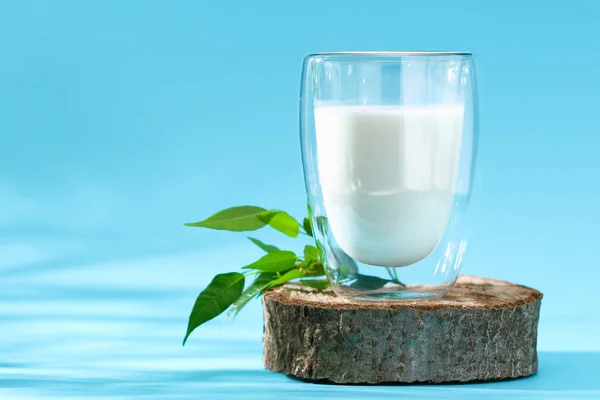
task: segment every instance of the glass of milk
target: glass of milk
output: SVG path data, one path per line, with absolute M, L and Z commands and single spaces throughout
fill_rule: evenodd
M 337 295 L 370 301 L 440 297 L 450 290 L 458 275 L 467 241 L 461 229 L 470 195 L 477 139 L 477 104 L 474 63 L 470 53 L 458 52 L 339 52 L 308 55 L 304 60 L 301 93 L 301 137 L 304 172 L 309 211 L 318 248 L 323 257 L 330 282 Z

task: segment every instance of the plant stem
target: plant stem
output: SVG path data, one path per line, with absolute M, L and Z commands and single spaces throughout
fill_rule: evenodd
M 399 280 L 396 268 L 392 268 L 386 267 L 388 274 L 392 280 L 393 281 L 397 283 L 402 284 Z
M 392 273 L 390 268 L 388 267 L 386 267 L 386 270 L 388 274 L 393 281 L 397 280 L 396 279 Z

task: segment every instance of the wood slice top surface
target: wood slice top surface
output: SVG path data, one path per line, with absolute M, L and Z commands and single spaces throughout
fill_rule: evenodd
M 405 308 L 420 310 L 458 309 L 484 310 L 512 308 L 521 306 L 541 300 L 542 293 L 534 289 L 504 281 L 461 274 L 452 290 L 446 295 L 440 298 L 383 302 L 358 301 L 339 297 L 330 289 L 321 292 L 298 283 L 290 283 L 270 290 L 263 295 L 269 299 L 291 305 L 300 305 L 313 307 L 346 310 L 373 309 L 382 309 L 389 310 Z

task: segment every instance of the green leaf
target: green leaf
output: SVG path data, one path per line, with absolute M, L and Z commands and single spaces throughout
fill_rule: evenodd
M 271 288 L 276 286 L 281 285 L 293 279 L 299 278 L 303 276 L 302 272 L 298 269 L 292 269 L 283 275 L 279 278 L 273 281 L 269 284 L 267 288 Z
M 303 223 L 303 227 L 305 231 L 308 235 L 312 237 L 313 236 L 313 232 L 310 220 L 308 218 L 304 218 Z
M 374 290 L 379 289 L 386 285 L 387 283 L 391 283 L 392 281 L 374 276 L 366 275 L 362 275 L 360 274 L 356 276 L 356 281 L 350 286 L 353 288 L 365 290 Z
M 315 261 L 310 264 L 308 269 L 305 272 L 305 276 L 321 276 L 325 275 L 324 267 L 322 263 L 319 261 Z
M 204 323 L 218 316 L 240 297 L 244 288 L 245 280 L 244 275 L 236 272 L 216 275 L 210 283 L 199 295 L 196 300 L 190 315 L 187 330 L 183 342 L 184 346 L 191 332 Z
M 307 262 L 313 261 L 317 261 L 319 259 L 318 252 L 317 248 L 311 245 L 306 245 L 304 249 L 304 257 Z
M 354 279 L 358 272 L 358 267 L 355 261 L 340 249 L 338 248 L 332 248 L 331 253 L 340 267 L 340 275 L 346 278 Z
M 326 255 L 326 254 L 325 250 L 323 246 L 320 242 L 317 241 L 316 243 L 317 251 L 318 249 L 319 260 L 323 261 Z
M 273 228 L 283 233 L 288 236 L 293 238 L 297 237 L 299 233 L 300 225 L 294 218 L 287 213 L 283 211 L 275 210 L 268 210 L 263 212 L 259 215 L 263 222 L 267 223 Z
M 327 289 L 330 285 L 328 280 L 324 279 L 304 279 L 299 281 L 306 286 L 317 289 L 318 290 L 323 290 Z
M 212 215 L 203 221 L 197 222 L 191 222 L 184 225 L 187 226 L 196 226 L 204 228 L 238 232 L 249 231 L 254 231 L 261 228 L 267 224 L 260 216 L 265 210 L 264 208 L 252 206 L 240 206 L 238 207 L 232 207 Z
M 245 290 L 239 298 L 233 303 L 232 307 L 228 310 L 227 317 L 234 313 L 237 315 L 246 304 L 254 297 L 260 294 L 264 290 L 266 289 L 271 282 L 277 279 L 277 273 L 266 272 L 260 274 L 255 280 L 249 288 Z
M 328 233 L 328 220 L 326 217 L 322 216 L 317 216 L 316 220 L 317 224 L 317 228 L 322 235 L 327 235 Z
M 261 258 L 257 261 L 242 268 L 247 269 L 254 269 L 263 272 L 283 272 L 292 268 L 297 260 L 297 257 L 293 251 L 283 251 L 279 251 L 271 252 Z
M 256 238 L 248 237 L 248 239 L 254 243 L 257 246 L 266 252 L 269 253 L 275 252 L 281 250 L 275 246 L 266 244 Z

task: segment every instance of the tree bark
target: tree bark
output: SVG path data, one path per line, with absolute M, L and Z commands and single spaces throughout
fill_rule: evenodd
M 538 363 L 536 347 L 538 319 L 542 294 L 536 290 L 507 282 L 471 276 L 460 276 L 456 285 L 447 296 L 437 299 L 390 303 L 356 302 L 337 297 L 330 291 L 319 292 L 298 284 L 288 284 L 273 289 L 263 294 L 264 323 L 264 363 L 266 368 L 310 381 L 322 380 L 337 383 L 371 384 L 384 383 L 435 383 L 497 380 L 523 377 L 537 373 Z

